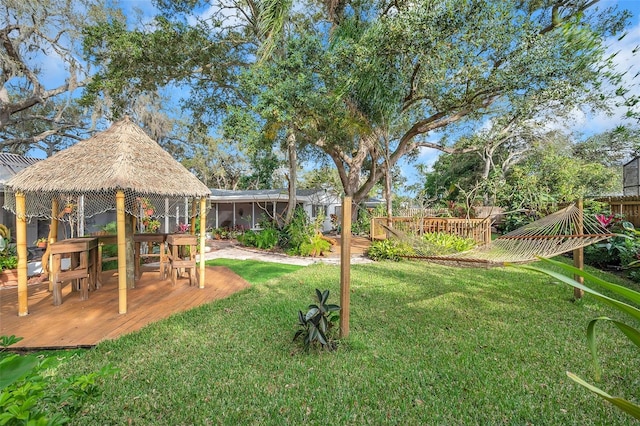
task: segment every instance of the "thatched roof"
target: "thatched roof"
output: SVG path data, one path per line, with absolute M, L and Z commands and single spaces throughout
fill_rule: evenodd
M 74 193 L 107 192 L 118 190 L 130 190 L 140 194 L 152 194 L 162 196 L 206 197 L 211 191 L 190 172 L 154 141 L 138 126 L 127 117 L 113 124 L 108 130 L 101 132 L 23 170 L 5 184 L 14 191 L 35 192 L 70 192 Z

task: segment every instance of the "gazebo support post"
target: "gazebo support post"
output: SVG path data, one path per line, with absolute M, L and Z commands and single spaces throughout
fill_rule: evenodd
M 50 266 L 52 261 L 50 253 L 50 245 L 56 242 L 58 234 L 59 229 L 58 227 L 59 223 L 58 218 L 59 206 L 58 199 L 54 197 L 51 204 L 52 205 L 51 212 L 51 222 L 49 230 L 47 247 L 42 257 L 42 261 L 41 263 L 43 272 L 47 273 L 49 284 L 49 291 L 53 291 L 53 284 L 51 280 L 51 273 Z
M 119 190 L 116 194 L 117 235 L 118 259 L 118 283 L 119 305 L 119 313 L 123 314 L 127 312 L 127 283 L 126 250 L 125 221 L 125 195 L 123 191 Z
M 199 249 L 200 253 L 199 275 L 199 288 L 205 288 L 205 248 L 206 214 L 206 198 L 202 197 L 200 200 L 200 245 Z
M 165 215 L 164 220 L 164 233 L 169 233 L 170 226 L 169 225 L 169 219 L 170 215 L 169 208 L 169 199 L 165 197 L 164 204 L 164 211 Z
M 137 218 L 125 211 L 125 233 L 126 255 L 126 274 L 127 288 L 131 289 L 135 288 L 135 249 L 134 236 Z
M 193 199 L 191 207 L 191 211 L 189 223 L 190 223 L 190 233 L 193 235 L 197 234 L 196 233 L 196 219 L 198 206 L 195 201 L 197 200 Z
M 24 316 L 28 315 L 28 287 L 27 278 L 27 249 L 26 236 L 27 232 L 26 211 L 26 201 L 24 193 L 18 191 L 15 195 L 16 199 L 16 238 L 17 244 L 18 268 L 18 316 Z

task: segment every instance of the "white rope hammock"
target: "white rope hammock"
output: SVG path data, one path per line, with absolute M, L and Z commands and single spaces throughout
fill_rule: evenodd
M 513 264 L 533 262 L 539 257 L 549 258 L 578 249 L 614 236 L 591 215 L 584 216 L 582 210 L 573 204 L 565 208 L 515 230 L 496 239 L 489 245 L 464 252 L 437 256 L 421 253 L 419 237 L 402 238 L 396 230 L 388 229 L 396 237 L 409 243 L 415 251 L 415 255 L 405 257 L 447 264 L 455 264 L 461 266 L 503 266 L 507 263 Z

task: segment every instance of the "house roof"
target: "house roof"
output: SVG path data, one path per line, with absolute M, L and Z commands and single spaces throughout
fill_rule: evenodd
M 211 200 L 215 202 L 244 202 L 267 201 L 288 201 L 288 189 L 252 190 L 233 190 L 211 189 Z M 299 200 L 312 201 L 312 198 L 324 196 L 325 193 L 323 189 L 304 189 L 296 191 L 296 196 Z
M 29 166 L 41 160 L 36 158 L 23 156 L 22 155 L 7 153 L 0 153 L 0 187 L 3 187 L 5 182 L 7 181 L 20 171 Z

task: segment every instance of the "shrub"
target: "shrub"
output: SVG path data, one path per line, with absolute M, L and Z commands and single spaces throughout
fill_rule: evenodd
M 384 260 L 399 261 L 402 257 L 414 255 L 415 251 L 406 243 L 397 240 L 385 239 L 386 240 L 375 241 L 372 243 L 367 251 L 367 256 L 373 260 L 377 261 Z
M 609 238 L 607 241 L 591 245 L 584 248 L 584 253 L 585 263 L 596 267 L 602 269 L 613 266 L 628 270 L 627 277 L 635 281 L 640 280 L 640 275 L 636 269 L 640 265 L 638 261 L 640 258 L 640 231 L 636 230 L 632 223 L 622 220 L 615 220 L 615 217 L 610 228 L 611 232 L 616 233 L 616 236 Z
M 0 250 L 0 271 L 8 269 L 16 269 L 18 262 L 17 250 L 15 245 L 8 245 L 1 249 Z
M 312 346 L 319 346 L 324 349 L 331 351 L 336 349 L 336 343 L 334 337 L 334 326 L 340 317 L 335 312 L 340 311 L 340 306 L 333 304 L 328 304 L 329 290 L 322 292 L 316 289 L 316 303 L 309 305 L 306 315 L 302 311 L 298 311 L 298 323 L 299 329 L 295 334 L 293 340 L 295 341 L 302 336 L 305 351 L 309 351 Z
M 244 233 L 237 236 L 237 240 L 245 246 L 268 250 L 273 249 L 278 243 L 280 236 L 280 234 L 278 230 L 274 228 L 268 228 L 257 232 L 255 231 L 247 231 Z
M 422 243 L 429 247 L 432 247 L 433 255 L 450 254 L 469 250 L 475 247 L 476 243 L 474 240 L 447 233 L 439 232 L 427 233 L 422 236 Z
M 264 229 L 257 233 L 256 238 L 256 247 L 263 249 L 273 249 L 278 243 L 280 236 L 280 232 L 274 227 Z
M 239 236 L 238 235 L 237 241 L 242 244 L 249 247 L 256 247 L 256 242 L 257 232 L 252 230 L 249 230 L 243 234 Z
M 295 210 L 291 221 L 284 229 L 281 235 L 280 246 L 292 255 L 299 255 L 301 245 L 310 241 L 314 234 L 313 226 L 310 224 L 308 216 L 302 207 L 298 206 Z
M 298 249 L 298 253 L 302 256 L 312 256 L 310 257 L 322 256 L 325 252 L 329 252 L 331 248 L 331 244 L 327 241 L 323 239 L 321 233 L 316 233 L 308 241 L 301 244 Z
M 543 216 L 541 213 L 534 211 L 513 211 L 505 215 L 503 221 L 498 225 L 498 229 L 501 233 L 505 234 L 510 232 L 523 226 L 533 222 L 539 219 Z

